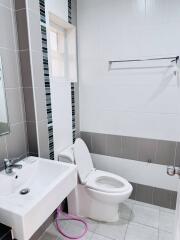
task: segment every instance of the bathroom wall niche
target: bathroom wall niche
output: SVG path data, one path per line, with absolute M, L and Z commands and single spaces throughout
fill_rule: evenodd
M 2 60 L 0 56 L 0 136 L 3 135 L 8 134 L 10 129 L 9 128 L 9 123 L 7 107 L 5 91 L 4 81 L 3 74 Z

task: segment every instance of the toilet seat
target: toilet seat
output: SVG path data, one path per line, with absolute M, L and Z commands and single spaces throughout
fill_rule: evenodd
M 98 170 L 94 170 L 88 175 L 85 186 L 86 185 L 89 188 L 99 191 L 109 193 L 121 193 L 127 191 L 131 187 L 127 180 L 119 176 L 118 175 L 103 171 Z

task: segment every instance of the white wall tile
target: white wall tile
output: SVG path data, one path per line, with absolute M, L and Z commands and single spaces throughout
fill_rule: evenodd
M 176 79 L 172 77 L 168 79 L 169 73 L 165 75 L 164 71 L 151 70 L 129 71 L 108 71 L 108 61 L 111 60 L 152 57 L 171 56 L 178 55 L 180 51 L 180 45 L 179 21 L 180 17 L 177 10 L 180 6 L 180 2 L 176 0 L 172 3 L 168 0 L 162 0 L 158 1 L 152 0 L 140 1 L 118 1 L 102 0 L 96 1 L 78 0 L 78 20 L 79 62 L 80 96 L 81 130 L 141 137 L 174 140 L 179 140 L 180 134 L 178 121 L 180 116 L 180 88 L 178 88 Z

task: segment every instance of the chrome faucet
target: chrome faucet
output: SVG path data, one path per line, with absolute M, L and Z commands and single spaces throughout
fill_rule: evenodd
M 16 160 L 18 160 L 18 157 L 17 159 L 13 159 L 9 160 L 10 159 L 4 159 L 4 165 L 6 174 L 10 175 L 13 174 L 13 169 L 16 168 L 21 169 L 22 167 L 22 165 L 21 164 L 17 164 L 13 162 Z

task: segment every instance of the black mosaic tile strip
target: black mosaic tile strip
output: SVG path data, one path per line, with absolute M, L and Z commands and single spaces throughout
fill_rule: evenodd
M 49 146 L 49 155 L 50 159 L 54 160 L 54 148 L 53 129 L 52 111 L 51 100 L 51 93 L 50 82 L 49 73 L 48 54 L 47 40 L 46 21 L 45 4 L 45 0 L 39 0 L 40 12 L 40 17 L 41 31 L 42 45 L 43 61 L 44 79 L 45 88 L 46 96 L 46 107 L 48 124 L 48 128 Z
M 75 120 L 76 122 L 75 113 L 76 113 L 75 110 L 75 83 L 71 83 L 71 96 L 72 112 L 72 128 L 73 142 L 74 144 L 76 137 L 76 124 Z M 68 0 L 68 22 L 71 23 L 72 23 L 72 9 L 71 0 Z

